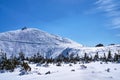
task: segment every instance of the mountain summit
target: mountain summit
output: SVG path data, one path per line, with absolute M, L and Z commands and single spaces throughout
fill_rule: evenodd
M 21 52 L 25 53 L 26 56 L 30 56 L 35 54 L 39 52 L 41 55 L 49 57 L 54 57 L 58 55 L 67 48 L 69 47 L 70 48 L 74 48 L 74 49 L 82 47 L 82 45 L 75 42 L 69 39 L 54 35 L 35 28 L 26 28 L 24 29 L 19 30 L 4 32 L 5 33 L 0 33 L 0 49 L 7 53 L 7 55 L 12 55 L 10 54 L 18 55 L 19 52 Z

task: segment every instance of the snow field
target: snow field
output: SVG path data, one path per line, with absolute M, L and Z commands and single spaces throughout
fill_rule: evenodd
M 35 65 L 37 64 L 30 64 L 30 65 L 32 69 L 32 71 L 25 75 L 20 76 L 19 73 L 20 73 L 19 70 L 21 69 L 16 69 L 15 72 L 9 73 L 11 72 L 1 73 L 0 74 L 0 80 L 9 80 L 7 79 L 12 80 L 120 80 L 120 75 L 119 77 L 120 71 L 120 64 L 114 63 L 109 63 L 107 64 L 103 62 L 102 63 L 101 65 L 100 62 L 91 62 L 93 63 L 84 64 L 84 65 L 88 67 L 86 68 L 81 68 L 80 65 L 83 65 L 78 63 L 76 64 L 71 64 L 74 66 L 69 66 L 69 64 L 62 64 L 62 66 L 57 66 L 54 64 L 49 64 L 49 67 L 37 66 Z M 46 72 L 47 72 L 50 71 L 50 74 L 46 74 Z M 106 70 L 109 69 L 109 71 Z

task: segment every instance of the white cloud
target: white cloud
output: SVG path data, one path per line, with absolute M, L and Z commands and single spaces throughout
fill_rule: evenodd
M 95 3 L 96 6 L 97 4 L 97 9 L 101 11 L 106 13 L 107 17 L 109 17 L 111 20 L 111 22 L 110 22 L 113 27 L 113 29 L 117 29 L 120 28 L 120 13 L 119 6 L 120 8 L 119 1 L 116 2 L 116 0 L 97 0 Z
M 120 12 L 116 11 L 113 11 L 109 12 L 108 16 L 111 17 L 116 17 L 114 16 L 118 17 L 120 14 Z
M 117 17 L 112 19 L 112 23 L 115 29 L 118 28 L 120 28 L 120 17 Z

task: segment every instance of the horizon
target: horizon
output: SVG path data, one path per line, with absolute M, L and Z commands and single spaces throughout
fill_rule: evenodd
M 19 29 L 20 29 L 25 26 L 32 28 L 37 28 L 41 30 L 45 31 L 52 34 L 58 35 L 63 37 L 68 38 L 81 44 L 87 46 L 94 46 L 100 43 L 105 45 L 114 44 L 119 44 L 120 42 L 120 31 L 119 33 L 120 27 L 120 19 L 119 12 L 120 14 L 119 5 L 120 1 L 114 0 L 105 0 L 107 1 L 102 0 L 98 0 L 94 1 L 94 0 L 89 1 L 85 0 L 57 0 L 59 1 L 54 0 L 48 1 L 50 0 L 38 0 L 34 1 L 30 0 L 23 0 L 19 1 L 13 0 L 9 1 L 5 0 L 1 0 L 0 3 L 0 28 L 0 33 L 3 32 Z

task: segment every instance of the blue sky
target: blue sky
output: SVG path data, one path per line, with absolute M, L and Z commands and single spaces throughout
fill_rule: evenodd
M 65 37 L 69 38 L 79 43 L 89 46 L 93 46 L 99 43 L 102 43 L 106 45 L 108 44 L 115 43 L 120 43 L 120 5 L 119 7 L 120 1 L 118 0 L 0 0 L 0 32 L 19 29 L 25 26 L 31 27 L 38 28 L 42 30 L 46 31 L 50 33 L 59 35 Z

